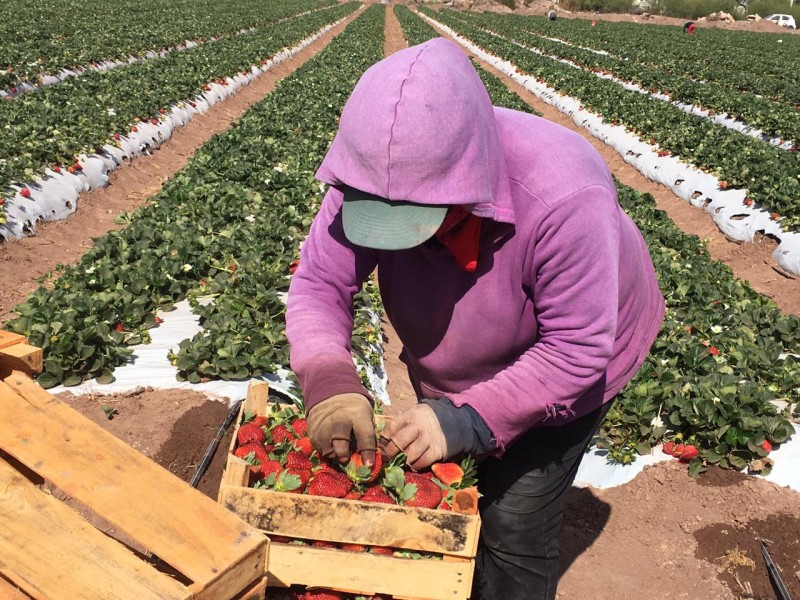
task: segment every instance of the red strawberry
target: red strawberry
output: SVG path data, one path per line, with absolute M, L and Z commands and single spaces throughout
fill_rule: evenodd
M 238 430 L 237 437 L 239 444 L 244 444 L 252 442 L 261 444 L 266 440 L 266 436 L 263 430 L 252 422 L 248 422 L 243 424 Z
M 352 500 L 359 500 L 362 498 L 362 494 L 358 491 L 356 490 L 352 490 L 345 495 L 343 499 Z
M 699 451 L 695 446 L 690 444 L 686 444 L 682 452 L 678 458 L 683 462 L 689 462 L 695 458 L 699 455 Z
M 394 551 L 391 547 L 377 546 L 371 546 L 369 549 L 370 553 L 380 555 L 393 555 Z
M 270 431 L 272 438 L 273 442 L 276 444 L 286 441 L 291 441 L 295 438 L 293 432 L 289 430 L 286 426 L 282 424 L 278 424 L 273 427 Z
M 159 120 L 157 118 L 153 118 L 151 121 L 151 122 L 153 125 L 157 125 L 159 124 Z
M 278 461 L 274 460 L 268 460 L 263 462 L 260 466 L 260 472 L 264 479 L 270 475 L 275 475 L 276 479 L 279 474 L 283 471 L 283 467 Z
M 313 495 L 340 498 L 342 498 L 353 488 L 353 482 L 341 473 L 333 473 L 326 471 L 318 471 L 309 484 L 307 490 L 308 494 Z
M 673 455 L 675 446 L 675 443 L 671 441 L 664 443 L 663 448 L 663 452 L 669 455 Z
M 373 486 L 368 488 L 361 498 L 361 500 L 369 502 L 391 504 L 395 504 L 394 500 L 382 486 Z
M 720 180 L 719 187 L 723 190 L 725 190 L 727 187 L 727 182 L 726 180 L 722 180 L 721 182 Z
M 460 465 L 450 462 L 452 463 L 436 463 L 431 466 L 431 469 L 433 473 L 444 485 L 449 486 L 457 485 L 462 480 L 464 473 Z
M 251 442 L 240 446 L 233 452 L 235 456 L 245 459 L 248 455 L 252 453 L 259 464 L 268 461 L 269 459 L 268 453 L 264 446 L 260 444 Z
M 360 452 L 356 452 L 352 456 L 346 468 L 347 475 L 355 482 L 370 483 L 376 481 L 381 471 L 383 463 L 381 453 L 376 453 L 374 462 L 372 467 L 367 467 L 364 463 Z
M 334 590 L 318 589 L 307 589 L 306 591 L 296 597 L 296 600 L 340 600 L 344 598 L 343 593 Z
M 29 189 L 28 188 L 24 188 L 20 191 L 20 195 L 24 198 L 29 198 L 31 195 L 31 193 Z
M 311 478 L 311 471 L 308 469 L 302 469 L 289 467 L 285 470 L 288 474 L 297 476 L 299 479 L 301 484 L 298 488 L 291 490 L 287 490 L 293 493 L 302 493 L 306 489 Z
M 313 454 L 314 448 L 310 438 L 306 437 L 302 437 L 294 442 L 294 447 L 296 448 L 306 456 L 309 457 Z
M 313 464 L 305 454 L 299 451 L 291 451 L 287 453 L 286 460 L 286 464 L 287 468 L 305 469 L 310 470 L 313 466 Z
M 57 164 L 53 166 L 52 169 L 55 173 L 61 173 L 61 166 Z
M 260 427 L 268 426 L 269 424 L 269 418 L 264 416 L 255 416 L 252 421 L 252 423 L 253 423 Z
M 772 450 L 772 444 L 768 441 L 770 440 L 766 440 L 761 444 L 761 448 L 769 454 Z
M 294 274 L 298 268 L 300 263 L 300 261 L 299 260 L 295 260 L 290 263 L 289 268 L 290 274 Z
M 282 536 L 270 534 L 269 538 L 271 542 L 284 543 L 290 543 L 292 540 L 292 538 L 286 536 Z
M 439 510 L 451 511 L 452 510 L 452 506 L 444 499 L 443 499 L 438 507 Z
M 118 322 L 113 325 L 114 330 L 118 332 L 124 332 L 124 325 L 120 322 Z
M 121 138 L 120 134 L 119 133 L 115 133 L 114 135 L 114 139 L 116 140 L 120 140 Z
M 334 542 L 317 540 L 312 542 L 311 546 L 318 548 L 329 548 L 334 549 L 338 548 L 338 544 Z
M 676 458 L 680 458 L 680 457 L 684 451 L 686 445 L 682 444 L 675 444 L 674 446 L 672 455 Z
M 305 418 L 296 418 L 291 424 L 292 430 L 293 428 L 298 437 L 302 437 L 307 436 L 307 423 Z
M 442 499 L 442 491 L 440 487 L 431 481 L 422 477 L 418 477 L 411 479 L 407 477 L 406 481 L 417 486 L 417 492 L 409 499 L 405 500 L 404 505 L 412 507 L 430 508 L 433 509 L 438 507 Z
M 138 132 L 138 127 L 134 126 L 135 127 L 132 127 L 131 131 L 135 133 Z
M 344 543 L 340 545 L 340 549 L 343 550 L 353 552 L 366 552 L 368 548 L 364 545 L 360 544 L 354 544 Z

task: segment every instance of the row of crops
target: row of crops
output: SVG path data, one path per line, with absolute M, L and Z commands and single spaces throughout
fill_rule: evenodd
M 16 213 L 30 214 L 34 209 L 29 202 L 52 200 L 36 194 L 43 185 L 37 178 L 53 177 L 67 170 L 81 178 L 78 156 L 90 154 L 109 156 L 109 150 L 122 148 L 122 158 L 130 158 L 130 152 L 140 152 L 141 141 L 131 148 L 129 140 L 142 140 L 141 129 L 150 124 L 158 125 L 175 105 L 191 105 L 208 95 L 212 83 L 228 85 L 232 78 L 243 73 L 249 75 L 254 67 L 266 62 L 285 48 L 292 47 L 327 25 L 347 16 L 359 7 L 357 3 L 347 3 L 311 12 L 286 22 L 264 26 L 245 35 L 230 37 L 107 72 L 92 72 L 8 101 L 0 102 L 0 121 L 6 125 L 0 132 L 0 226 L 4 221 L 5 205 L 22 205 Z M 22 224 L 10 223 L 9 228 L 13 234 L 23 229 Z
M 453 11 L 433 11 L 422 8 L 422 13 L 444 24 L 487 51 L 514 64 L 523 73 L 534 77 L 561 93 L 570 96 L 611 124 L 620 126 L 663 151 L 714 175 L 726 188 L 747 189 L 746 202 L 761 207 L 779 220 L 782 228 L 795 230 L 800 223 L 800 154 L 768 144 L 736 131 L 715 124 L 707 118 L 687 113 L 671 104 L 656 98 L 629 90 L 613 80 L 597 77 L 590 69 L 579 69 L 555 59 L 584 52 L 601 60 L 603 56 L 533 36 L 525 31 L 528 18 L 499 19 L 483 14 L 457 13 Z M 531 52 L 526 45 L 551 43 L 554 58 Z M 627 66 L 628 71 L 638 70 L 636 66 Z M 684 76 L 684 81 L 677 81 L 676 86 L 690 80 Z M 733 89 L 721 95 L 737 94 Z M 652 70 L 654 79 L 658 77 L 658 70 Z M 720 69 L 728 69 L 718 62 Z
M 335 4 L 334 0 L 291 0 L 279 2 L 253 2 L 249 0 L 178 0 L 171 2 L 156 0 L 142 0 L 135 2 L 124 0 L 106 0 L 89 5 L 83 0 L 16 0 L 0 4 L 0 91 L 29 82 L 39 82 L 47 75 L 53 76 L 66 69 L 79 70 L 100 63 L 142 57 L 149 53 L 185 46 L 187 41 L 195 43 L 263 26 L 321 6 Z
M 38 382 L 45 387 L 76 384 L 91 378 L 111 382 L 115 368 L 130 361 L 130 344 L 147 343 L 159 309 L 166 310 L 187 297 L 201 318 L 203 332 L 183 341 L 171 357 L 180 378 L 193 382 L 209 379 L 242 379 L 271 373 L 288 364 L 282 296 L 288 287 L 292 265 L 324 191 L 313 176 L 336 130 L 338 115 L 360 74 L 383 55 L 384 7 L 377 5 L 362 13 L 321 53 L 290 76 L 224 134 L 211 139 L 147 206 L 122 216 L 129 226 L 100 238 L 78 264 L 60 270 L 15 311 L 19 314 L 3 327 L 25 335 L 45 352 L 45 369 Z M 619 184 L 620 201 L 646 236 L 668 306 L 666 321 L 651 354 L 634 381 L 626 387 L 603 426 L 599 443 L 609 448 L 612 459 L 627 464 L 666 438 L 695 442 L 703 451 L 690 467 L 696 473 L 710 463 L 756 471 L 768 469 L 762 442 L 782 443 L 794 432 L 786 411 L 779 412 L 774 401 L 795 399 L 800 391 L 800 320 L 781 314 L 772 302 L 735 279 L 728 268 L 711 260 L 701 241 L 681 233 L 649 197 Z M 360 310 L 352 346 L 369 363 L 368 347 L 380 337 L 362 311 L 376 306 L 375 290 L 370 286 L 358 299 Z M 415 44 L 436 35 L 433 29 L 405 7 L 394 7 L 409 42 Z M 526 105 L 488 72 L 479 71 L 495 104 L 520 109 Z M 200 303 L 201 296 L 214 296 L 211 304 Z

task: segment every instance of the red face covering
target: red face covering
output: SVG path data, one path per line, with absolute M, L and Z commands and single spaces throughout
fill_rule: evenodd
M 445 218 L 435 235 L 436 239 L 452 253 L 459 267 L 469 272 L 474 272 L 477 267 L 477 260 L 480 234 L 481 218 L 473 215 L 467 211 L 460 205 L 456 205 L 449 208 Z

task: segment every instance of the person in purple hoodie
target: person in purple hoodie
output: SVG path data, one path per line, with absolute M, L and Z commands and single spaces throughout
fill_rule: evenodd
M 659 331 L 665 310 L 648 250 L 638 229 L 618 205 L 614 183 L 601 157 L 581 136 L 536 116 L 492 106 L 482 82 L 466 56 L 451 42 L 440 38 L 397 52 L 363 74 L 342 112 L 338 131 L 316 177 L 330 186 L 302 248 L 299 266 L 291 281 L 286 317 L 291 363 L 304 393 L 310 438 L 322 455 L 347 461 L 353 447 L 369 465 L 379 448 L 389 458 L 403 451 L 413 469 L 465 455 L 478 456 L 481 528 L 472 599 L 554 599 L 558 580 L 558 537 L 565 497 L 583 455 L 615 396 L 639 369 Z M 384 309 L 403 345 L 402 357 L 420 402 L 396 415 L 376 440 L 370 396 L 363 387 L 352 360 L 353 296 L 376 269 Z

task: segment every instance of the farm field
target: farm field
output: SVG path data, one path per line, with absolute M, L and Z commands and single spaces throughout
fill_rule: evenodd
M 7 231 L 12 231 L 19 207 L 47 204 L 48 182 L 72 168 L 72 206 L 55 222 L 44 218 L 0 243 L 0 328 L 21 333 L 46 352 L 39 383 L 186 479 L 228 408 L 210 400 L 212 383 L 240 386 L 250 378 L 277 377 L 291 390 L 281 301 L 303 238 L 325 190 L 312 177 L 335 132 L 337 116 L 360 74 L 386 54 L 444 32 L 470 52 L 494 104 L 543 115 L 592 137 L 618 180 L 619 200 L 646 237 L 669 309 L 665 324 L 645 366 L 621 394 L 597 441 L 616 465 L 636 465 L 668 439 L 696 443 L 701 454 L 688 465 L 672 461 L 649 467 L 630 483 L 609 489 L 576 488 L 570 500 L 559 598 L 746 598 L 735 577 L 751 583 L 754 598 L 772 593 L 752 535 L 775 540 L 774 553 L 794 594 L 800 594 L 797 542 L 800 483 L 780 457 L 796 441 L 800 382 L 800 293 L 797 230 L 800 225 L 799 105 L 794 84 L 798 37 L 709 30 L 687 41 L 676 28 L 606 23 L 590 31 L 587 22 L 437 10 L 424 7 L 300 1 L 262 4 L 239 0 L 223 20 L 214 17 L 214 4 L 184 23 L 156 30 L 152 36 L 96 38 L 84 45 L 80 27 L 62 54 L 33 37 L 0 57 L 9 64 L 0 88 L 38 79 L 43 73 L 132 56 L 138 60 L 106 70 L 89 69 L 0 101 L 9 125 L 0 136 L 0 176 Z M 393 408 L 410 398 L 390 326 L 381 353 L 376 290 L 361 293 L 353 347 L 365 379 L 384 366 Z M 161 381 L 135 359 L 170 325 L 176 308 L 196 314 L 203 326 L 189 329 L 161 359 L 170 374 Z M 727 80 L 712 68 L 721 48 L 732 43 L 744 45 L 755 58 Z M 140 128 L 151 127 L 152 146 L 114 158 Z M 723 562 L 736 545 L 757 562 L 755 568 Z M 213 496 L 222 464 L 217 459 L 200 487 Z M 195 117 L 165 122 L 202 99 L 208 103 Z M 124 369 L 155 389 L 136 390 L 120 375 Z M 109 180 L 92 185 L 84 181 L 93 167 Z M 192 419 L 209 435 L 187 436 L 185 428 Z M 217 136 L 191 141 L 192 132 L 213 127 Z M 74 101 L 75 113 L 60 114 L 49 107 Z M 245 107 L 241 99 L 263 84 L 263 78 L 273 78 Z M 108 421 L 99 406 L 117 407 L 119 417 Z M 225 120 L 221 113 L 238 101 L 237 114 Z M 56 23 L 52 39 L 62 37 L 65 25 Z M 273 58 L 295 48 L 281 63 Z M 186 40 L 203 40 L 173 51 Z

